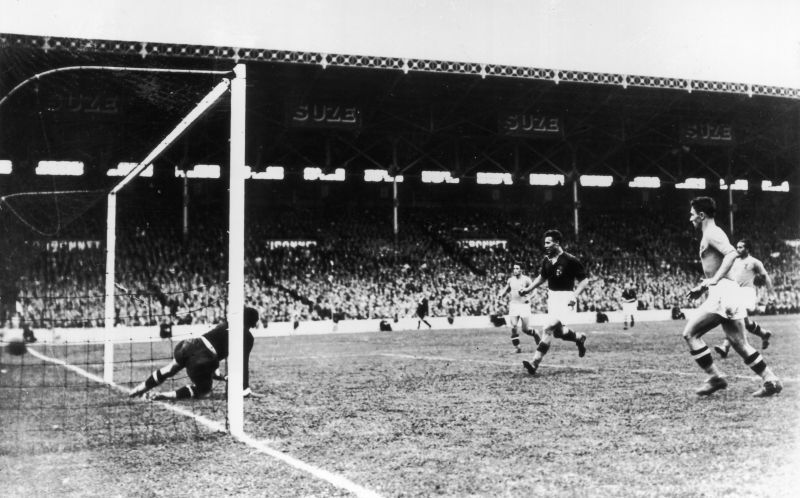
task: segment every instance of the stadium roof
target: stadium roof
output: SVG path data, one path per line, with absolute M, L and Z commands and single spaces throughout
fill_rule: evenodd
M 691 176 L 760 179 L 797 183 L 800 157 L 800 90 L 786 87 L 486 64 L 245 48 L 0 34 L 0 98 L 37 73 L 61 67 L 93 65 L 228 71 L 238 62 L 248 64 L 248 163 L 256 169 L 279 164 L 290 169 L 313 165 L 357 169 L 395 166 L 408 175 L 423 169 L 444 169 L 465 177 L 480 171 L 503 171 L 522 177 L 531 172 L 610 174 L 622 179 L 651 175 L 677 182 Z M 101 174 L 121 161 L 141 160 L 220 77 L 205 76 L 137 75 L 91 71 L 71 71 L 40 78 L 0 106 L 0 156 L 31 165 L 38 159 L 82 159 Z M 227 162 L 227 109 L 221 104 L 201 127 L 163 159 L 172 163 Z M 317 112 L 318 122 L 292 118 Z
M 475 0 L 333 0 L 139 0 L 135 2 L 120 0 L 0 0 L 0 32 L 82 39 L 106 39 L 173 44 L 265 48 L 278 50 L 476 63 L 728 82 L 800 88 L 800 34 L 795 25 L 800 16 L 800 4 L 794 0 L 720 0 L 699 2 L 692 0 Z

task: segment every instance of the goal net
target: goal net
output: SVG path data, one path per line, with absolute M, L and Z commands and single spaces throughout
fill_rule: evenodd
M 78 451 L 96 446 L 158 444 L 209 436 L 208 428 L 225 429 L 228 418 L 227 386 L 220 381 L 204 399 L 171 407 L 127 397 L 130 389 L 170 361 L 179 341 L 202 334 L 226 318 L 229 299 L 227 212 L 216 213 L 218 223 L 210 225 L 202 208 L 188 212 L 186 195 L 227 196 L 225 187 L 180 183 L 199 157 L 226 170 L 231 158 L 229 142 L 212 139 L 231 127 L 230 71 L 147 68 L 73 67 L 36 77 L 22 59 L 9 66 L 11 77 L 5 77 L 0 88 L 0 159 L 12 164 L 0 202 L 0 253 L 2 257 L 0 380 L 3 419 L 0 452 L 10 455 L 58 451 Z M 158 390 L 174 390 L 191 382 L 183 371 L 163 383 Z

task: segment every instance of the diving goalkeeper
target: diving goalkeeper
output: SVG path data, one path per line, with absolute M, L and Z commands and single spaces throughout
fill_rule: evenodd
M 153 400 L 172 400 L 204 397 L 211 391 L 213 380 L 228 380 L 217 372 L 221 361 L 228 357 L 228 340 L 229 334 L 227 322 L 222 322 L 200 337 L 182 340 L 174 348 L 173 359 L 169 364 L 155 371 L 149 376 L 130 393 L 130 397 L 140 397 L 180 371 L 185 368 L 188 376 L 192 383 L 173 391 L 153 393 L 148 394 L 147 398 Z M 254 344 L 254 338 L 250 330 L 259 322 L 259 313 L 255 308 L 244 307 L 244 316 L 243 393 L 245 397 L 255 396 L 249 387 L 249 356 Z

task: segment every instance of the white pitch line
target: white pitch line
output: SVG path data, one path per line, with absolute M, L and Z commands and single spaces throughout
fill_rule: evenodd
M 342 476 L 312 465 L 273 448 L 261 441 L 246 435 L 238 436 L 230 435 L 236 440 L 260 452 L 285 463 L 292 467 L 310 474 L 314 477 L 327 482 L 338 488 L 345 489 L 360 498 L 381 498 L 380 494 L 359 485 Z M 47 356 L 28 346 L 27 350 L 36 358 L 62 366 L 71 371 L 101 384 L 105 384 L 125 394 L 130 394 L 129 390 L 115 383 L 108 383 L 102 378 L 83 369 L 67 363 L 65 361 Z M 163 402 L 153 401 L 168 410 L 193 419 L 202 425 L 215 432 L 227 432 L 224 424 L 212 420 L 175 405 Z
M 280 451 L 270 447 L 263 442 L 246 435 L 244 435 L 235 438 L 260 452 L 268 455 L 298 469 L 306 472 L 318 478 L 326 481 L 337 487 L 347 490 L 359 497 L 368 498 L 378 498 L 382 495 L 356 484 L 341 475 L 333 473 L 309 464 Z
M 121 392 L 126 392 L 126 390 L 117 384 L 112 383 L 108 383 L 102 378 L 83 369 L 67 363 L 63 360 L 58 359 L 47 356 L 28 346 L 26 347 L 27 351 L 33 356 L 42 360 L 62 366 L 68 370 L 72 371 L 89 379 L 99 383 L 108 385 Z

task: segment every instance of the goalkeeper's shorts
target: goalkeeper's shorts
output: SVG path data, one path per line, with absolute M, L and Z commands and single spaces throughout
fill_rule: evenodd
M 219 361 L 214 353 L 212 353 L 200 338 L 194 338 L 181 341 L 177 344 L 174 350 L 174 358 L 177 363 L 185 368 L 188 376 L 195 385 L 199 386 L 211 383 L 213 374 L 219 366 Z

